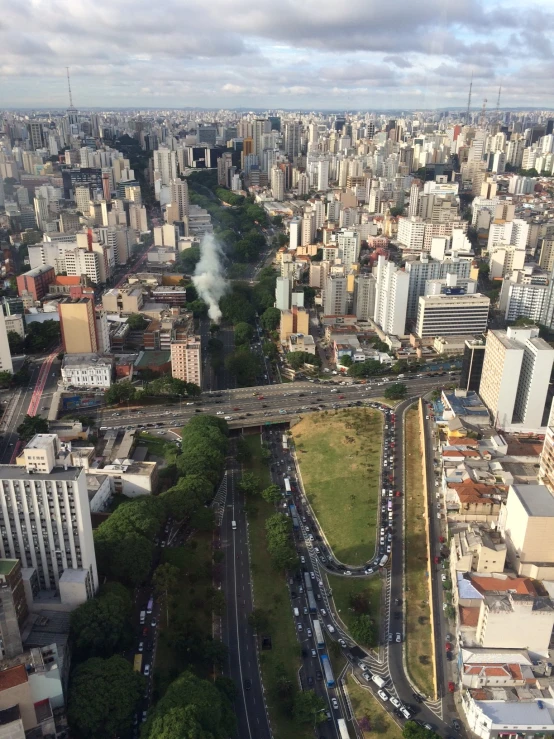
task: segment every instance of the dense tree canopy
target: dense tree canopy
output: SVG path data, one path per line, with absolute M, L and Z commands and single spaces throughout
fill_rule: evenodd
M 266 331 L 271 331 L 275 330 L 279 327 L 280 323 L 280 310 L 274 307 L 268 307 L 261 316 L 260 320 L 263 327 Z
M 407 386 L 402 383 L 393 383 L 387 387 L 384 393 L 384 397 L 387 399 L 402 399 L 406 397 L 407 391 Z
M 252 325 L 244 322 L 241 322 L 234 325 L 234 340 L 236 346 L 247 346 L 247 347 L 251 344 L 254 333 L 254 329 Z
M 17 432 L 21 440 L 26 441 L 30 440 L 35 434 L 48 432 L 48 421 L 40 416 L 39 415 L 33 416 L 26 415 L 22 423 L 17 428 Z
M 262 370 L 260 359 L 258 355 L 253 353 L 246 347 L 241 347 L 236 350 L 227 356 L 225 363 L 227 370 L 234 376 L 239 387 L 255 386 L 258 377 Z
M 290 568 L 296 563 L 297 559 L 291 536 L 292 532 L 292 525 L 290 519 L 285 515 L 281 513 L 276 513 L 268 518 L 265 523 L 266 533 L 267 548 L 276 569 L 283 570 Z
M 132 602 L 129 592 L 121 585 L 114 583 L 110 590 L 80 605 L 71 615 L 71 628 L 70 637 L 73 651 L 72 655 L 74 660 L 82 661 L 91 657 L 108 657 L 127 646 L 127 638 L 132 636 L 129 619 L 132 611 Z
M 308 352 L 296 351 L 287 354 L 286 359 L 287 363 L 294 369 L 297 370 L 304 366 L 304 364 L 309 364 L 317 366 L 321 366 L 321 361 L 318 355 L 313 355 Z

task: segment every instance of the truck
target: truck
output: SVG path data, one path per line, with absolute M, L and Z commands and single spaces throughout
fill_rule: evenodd
M 350 737 L 346 723 L 346 722 L 343 718 L 339 718 L 337 721 L 338 730 L 339 730 L 340 739 L 350 739 Z
M 324 653 L 321 657 L 321 662 L 323 669 L 324 674 L 327 687 L 335 687 L 335 682 L 332 670 L 328 656 Z
M 371 679 L 379 688 L 383 688 L 386 684 L 386 681 L 380 676 L 376 674 L 373 674 Z
M 139 653 L 136 653 L 134 657 L 134 663 L 133 668 L 135 672 L 141 673 L 142 671 L 142 663 L 143 655 Z
M 288 439 L 286 434 L 285 433 L 282 437 L 282 448 L 284 451 L 288 450 Z
M 143 625 L 145 624 L 146 616 L 146 611 L 141 611 L 140 614 L 140 624 Z

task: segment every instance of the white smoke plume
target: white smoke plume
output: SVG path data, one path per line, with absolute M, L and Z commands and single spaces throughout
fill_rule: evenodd
M 223 253 L 220 246 L 212 234 L 205 234 L 200 244 L 200 251 L 201 257 L 195 268 L 195 272 L 192 278 L 193 283 L 196 288 L 200 298 L 204 300 L 208 306 L 208 316 L 215 324 L 220 322 L 222 314 L 218 304 L 227 289 L 227 283 L 224 276 L 224 270 L 222 260 Z

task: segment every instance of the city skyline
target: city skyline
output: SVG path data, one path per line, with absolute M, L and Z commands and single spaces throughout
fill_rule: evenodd
M 169 4 L 162 18 L 152 18 L 150 5 L 124 1 L 110 6 L 102 0 L 92 6 L 66 0 L 39 6 L 28 0 L 3 8 L 0 35 L 4 51 L 0 71 L 0 98 L 8 108 L 60 108 L 68 105 L 66 66 L 70 67 L 76 107 L 236 108 L 333 109 L 365 110 L 465 108 L 469 82 L 473 74 L 473 107 L 479 108 L 484 97 L 493 109 L 501 87 L 500 108 L 554 108 L 554 95 L 545 83 L 554 74 L 553 48 L 545 33 L 554 19 L 547 0 L 530 5 L 523 16 L 506 0 L 444 4 L 431 0 L 421 7 L 399 0 L 383 6 L 374 2 L 354 3 L 345 8 L 326 2 L 297 4 L 259 2 L 254 8 L 241 1 L 233 6 L 232 16 L 222 0 L 203 6 L 196 0 Z

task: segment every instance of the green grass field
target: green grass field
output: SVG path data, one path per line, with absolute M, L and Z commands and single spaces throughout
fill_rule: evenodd
M 263 634 L 271 636 L 272 650 L 260 651 L 263 678 L 273 732 L 275 739 L 307 739 L 314 736 L 309 727 L 305 728 L 299 726 L 291 720 L 291 716 L 280 711 L 279 700 L 276 691 L 278 675 L 283 674 L 297 687 L 297 673 L 302 661 L 300 645 L 296 637 L 289 596 L 284 575 L 275 571 L 266 549 L 265 520 L 276 510 L 259 496 L 249 499 L 248 510 L 250 545 L 253 556 L 251 565 L 255 608 L 261 609 L 267 614 L 269 625 Z M 251 471 L 261 477 L 263 488 L 269 484 L 269 472 L 267 466 L 260 457 L 261 446 L 260 435 L 245 437 L 252 456 L 244 466 L 245 471 Z
M 407 601 L 410 607 L 406 609 L 406 650 L 408 670 L 414 682 L 423 693 L 429 696 L 434 695 L 431 633 L 428 582 L 427 577 L 429 566 L 426 539 L 424 497 L 422 466 L 422 448 L 419 424 L 419 411 L 412 407 L 405 416 L 405 438 L 411 440 L 405 451 L 406 491 L 406 529 L 405 533 Z
M 380 607 L 381 601 L 382 581 L 378 574 L 376 574 L 368 579 L 351 578 L 328 575 L 327 578 L 329 586 L 332 590 L 332 594 L 336 609 L 345 625 L 349 630 L 351 621 L 355 614 L 351 608 L 351 598 L 357 595 L 362 594 L 366 596 L 370 606 L 369 613 L 376 623 L 380 623 Z
M 350 673 L 347 678 L 347 684 L 350 697 L 355 716 L 362 726 L 363 734 L 364 738 L 373 739 L 376 735 L 385 739 L 402 739 L 402 732 L 400 728 L 387 712 L 382 708 L 377 698 L 375 698 L 369 690 L 365 690 L 358 685 Z M 365 726 L 370 727 L 365 730 Z
M 320 524 L 335 555 L 341 562 L 359 566 L 374 555 L 379 496 L 380 462 L 382 439 L 382 415 L 377 411 L 365 408 L 357 408 L 333 412 L 323 412 L 307 416 L 292 429 L 305 490 Z
M 146 432 L 141 432 L 138 438 L 138 444 L 142 446 L 147 446 L 149 453 L 159 457 L 164 458 L 166 452 L 176 446 L 169 443 L 158 436 L 153 435 Z

